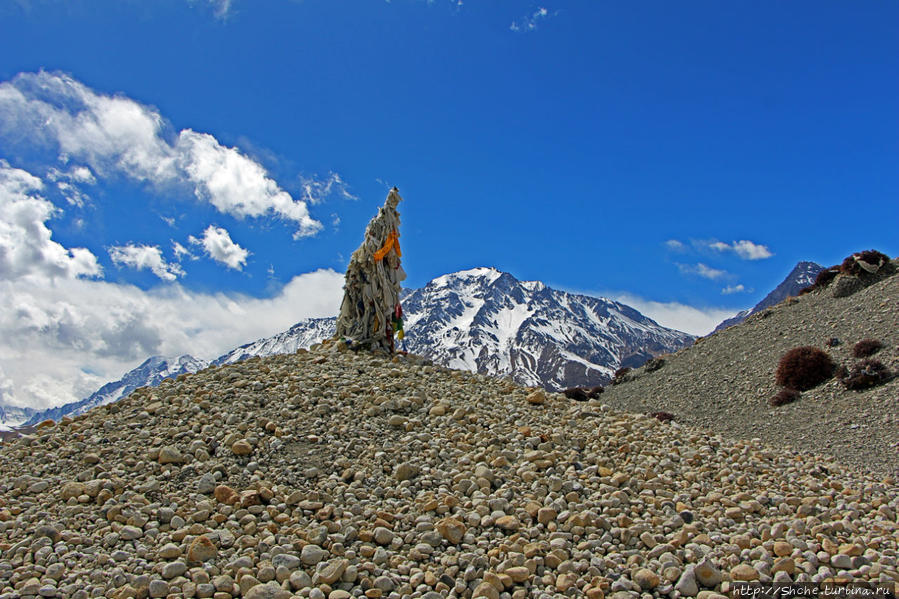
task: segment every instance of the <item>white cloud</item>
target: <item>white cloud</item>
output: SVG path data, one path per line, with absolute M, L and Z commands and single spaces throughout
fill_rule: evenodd
M 737 311 L 720 308 L 692 306 L 676 302 L 661 302 L 649 300 L 630 293 L 613 293 L 606 296 L 632 307 L 662 325 L 695 335 L 705 335 L 713 331 L 720 322 L 735 315 Z
M 549 16 L 549 11 L 543 7 L 539 7 L 532 13 L 512 22 L 509 29 L 516 32 L 527 32 L 537 30 L 539 22 L 545 19 Z
M 186 130 L 180 133 L 177 145 L 180 166 L 194 185 L 194 191 L 197 197 L 208 201 L 220 211 L 239 218 L 250 217 L 261 217 L 270 211 L 300 225 L 295 237 L 314 235 L 322 228 L 321 223 L 311 218 L 305 202 L 295 201 L 270 178 L 263 167 L 234 149 L 222 146 L 213 136 Z
M 725 276 L 728 274 L 726 271 L 710 267 L 703 263 L 699 263 L 692 265 L 682 264 L 678 263 L 677 266 L 681 273 L 695 275 L 712 280 L 716 280 Z
M 191 236 L 190 242 L 203 247 L 206 254 L 216 261 L 224 264 L 232 269 L 241 271 L 250 252 L 233 242 L 228 231 L 222 228 L 211 225 L 205 231 L 202 239 Z
M 99 276 L 102 272 L 95 255 L 86 248 L 67 248 L 52 239 L 52 232 L 46 224 L 59 210 L 41 195 L 44 185 L 42 181 L 27 171 L 11 167 L 4 161 L 0 159 L 0 279 L 10 280 L 32 275 L 41 275 L 52 278 L 73 278 L 81 276 Z
M 666 247 L 673 251 L 681 252 L 686 250 L 685 244 L 678 240 L 674 239 L 670 239 L 665 242 Z
M 166 281 L 175 281 L 180 276 L 184 276 L 184 270 L 177 264 L 170 264 L 165 261 L 158 246 L 128 244 L 124 246 L 116 246 L 109 248 L 109 255 L 114 263 L 131 267 L 140 270 L 148 269 L 159 278 Z
M 313 205 L 322 202 L 324 199 L 333 194 L 337 195 L 344 199 L 355 200 L 359 198 L 350 193 L 346 184 L 342 179 L 338 173 L 331 172 L 324 180 L 313 178 L 300 177 L 300 181 L 303 200 Z
M 722 289 L 721 293 L 725 295 L 735 294 L 740 293 L 751 293 L 752 291 L 751 289 L 747 289 L 743 284 L 739 284 L 735 285 L 730 285 Z
M 206 294 L 187 291 L 177 283 L 148 291 L 132 286 L 87 279 L 62 279 L 51 285 L 44 279 L 33 277 L 16 281 L 0 280 L 0 295 L 5 299 L 0 305 L 0 371 L 5 374 L 4 400 L 19 405 L 46 407 L 80 399 L 94 391 L 103 383 L 116 379 L 151 355 L 176 355 L 187 353 L 206 359 L 211 359 L 244 343 L 282 331 L 303 318 L 336 315 L 342 295 L 343 275 L 330 270 L 319 270 L 294 277 L 275 297 L 263 299 L 231 294 Z
M 186 129 L 176 133 L 157 110 L 126 97 L 99 94 L 66 74 L 40 72 L 19 74 L 12 81 L 0 83 L 0 140 L 12 145 L 25 144 L 32 148 L 35 144 L 57 151 L 61 160 L 75 159 L 88 165 L 97 174 L 123 176 L 161 188 L 190 188 L 196 197 L 211 204 L 221 212 L 240 218 L 273 215 L 297 224 L 296 237 L 315 235 L 323 226 L 310 216 L 305 201 L 295 200 L 270 177 L 264 167 L 235 148 L 226 147 L 211 135 Z
M 180 261 L 185 257 L 192 259 L 199 259 L 193 254 L 184 246 L 180 243 L 176 241 L 172 240 L 172 249 L 176 260 Z
M 734 241 L 730 244 L 714 240 L 706 243 L 710 249 L 721 252 L 726 252 L 731 251 L 735 253 L 741 258 L 745 260 L 755 260 L 771 258 L 773 254 L 767 246 L 747 240 Z

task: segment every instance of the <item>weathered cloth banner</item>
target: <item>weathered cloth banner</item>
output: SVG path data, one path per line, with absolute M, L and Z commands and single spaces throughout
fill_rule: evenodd
M 400 216 L 396 208 L 401 199 L 397 188 L 393 188 L 376 216 L 368 224 L 363 242 L 352 255 L 345 277 L 344 296 L 336 326 L 337 336 L 374 349 L 381 348 L 393 350 L 394 318 L 398 308 L 401 282 L 407 277 L 401 266 L 401 252 L 399 240 Z

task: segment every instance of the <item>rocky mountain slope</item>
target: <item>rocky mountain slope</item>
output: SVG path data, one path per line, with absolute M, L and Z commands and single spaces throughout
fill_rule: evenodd
M 653 372 L 635 371 L 634 380 L 608 389 L 602 399 L 615 407 L 638 411 L 666 411 L 674 414 L 679 422 L 702 426 L 734 438 L 760 438 L 769 442 L 787 444 L 799 450 L 828 454 L 839 460 L 883 474 L 899 475 L 899 377 L 886 384 L 861 391 L 848 390 L 836 378 L 802 394 L 798 402 L 772 408 L 766 401 L 778 391 L 774 374 L 781 356 L 793 347 L 814 346 L 827 352 L 837 364 L 849 367 L 860 361 L 851 354 L 854 344 L 871 337 L 884 345 L 874 357 L 895 373 L 899 373 L 899 276 L 893 275 L 845 297 L 833 297 L 840 280 L 827 288 L 794 298 L 755 314 L 742 323 L 699 340 L 695 346 L 664 358 L 664 366 Z M 829 346 L 830 339 L 836 339 L 839 345 Z M 899 261 L 893 260 L 893 268 L 899 267 Z
M 324 339 L 332 337 L 335 332 L 335 317 L 315 318 L 303 320 L 284 332 L 243 345 L 215 359 L 212 363 L 217 365 L 235 363 L 253 357 L 262 357 L 285 353 L 292 353 L 301 348 L 308 348 Z
M 715 331 L 719 331 L 744 321 L 751 315 L 778 304 L 788 298 L 798 296 L 800 291 L 814 283 L 815 278 L 825 268 L 817 263 L 806 261 L 800 261 L 780 284 L 751 309 L 741 311 L 733 317 L 723 321 L 716 327 Z
M 692 343 L 693 336 L 663 327 L 628 306 L 610 300 L 558 291 L 536 281 L 522 282 L 509 274 L 490 268 L 478 268 L 436 278 L 423 287 L 404 294 L 403 303 L 407 316 L 408 350 L 448 367 L 493 375 L 505 375 L 522 384 L 553 389 L 603 383 L 621 366 L 639 365 L 654 355 L 671 351 Z
M 521 282 L 511 275 L 492 268 L 478 268 L 437 277 L 422 288 L 404 291 L 402 301 L 405 314 L 406 349 L 448 367 L 497 376 L 508 376 L 522 384 L 557 389 L 580 385 L 594 385 L 607 382 L 615 370 L 623 366 L 639 366 L 654 355 L 676 350 L 692 342 L 693 336 L 662 327 L 633 309 L 618 302 L 551 289 L 541 282 Z M 229 363 L 254 355 L 262 356 L 295 351 L 334 334 L 334 319 L 311 319 L 299 323 L 286 332 L 247 345 L 218 359 L 214 363 Z
M 85 399 L 45 410 L 33 412 L 24 425 L 33 425 L 48 419 L 58 420 L 64 416 L 75 416 L 84 413 L 93 407 L 105 405 L 120 400 L 138 388 L 147 386 L 154 387 L 160 384 L 163 380 L 187 373 L 193 373 L 207 367 L 210 363 L 189 355 L 184 355 L 174 358 L 156 356 L 150 357 L 139 366 L 125 374 L 121 379 L 106 384 Z
M 554 290 L 538 282 L 520 282 L 511 275 L 491 268 L 479 268 L 438 277 L 422 288 L 404 291 L 403 302 L 406 318 L 406 349 L 443 365 L 498 376 L 508 376 L 521 383 L 555 389 L 581 385 L 597 385 L 609 381 L 613 372 L 622 366 L 639 366 L 655 354 L 673 351 L 694 341 L 692 336 L 660 326 L 632 308 L 613 301 Z M 188 356 L 172 359 L 155 357 L 81 401 L 30 414 L 27 425 L 82 413 L 91 407 L 116 401 L 140 386 L 157 386 L 162 379 L 205 367 L 207 362 Z M 284 332 L 243 345 L 213 360 L 213 364 L 230 364 L 252 357 L 294 352 L 335 335 L 335 318 L 320 318 L 303 320 Z
M 421 358 L 356 354 L 337 343 L 315 349 L 211 368 L 161 384 L 4 445 L 0 451 L 0 597 L 240 597 L 244 599 L 502 597 L 693 597 L 704 591 L 726 592 L 736 580 L 821 581 L 832 579 L 880 581 L 896 590 L 899 487 L 815 456 L 753 441 L 730 442 L 716 434 L 518 386 L 506 380 L 433 366 Z

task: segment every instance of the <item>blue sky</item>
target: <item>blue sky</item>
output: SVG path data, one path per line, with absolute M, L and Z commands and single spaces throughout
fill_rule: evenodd
M 9 299 L 0 309 L 0 401 L 41 406 L 76 399 L 152 354 L 192 353 L 208 359 L 237 344 L 284 329 L 300 318 L 336 313 L 344 265 L 391 185 L 400 186 L 404 265 L 411 288 L 449 272 L 485 264 L 561 288 L 620 298 L 669 326 L 699 333 L 764 296 L 800 259 L 834 264 L 853 251 L 872 248 L 898 255 L 899 191 L 899 6 L 894 2 L 646 3 L 411 0 L 365 1 L 0 0 L 0 287 Z

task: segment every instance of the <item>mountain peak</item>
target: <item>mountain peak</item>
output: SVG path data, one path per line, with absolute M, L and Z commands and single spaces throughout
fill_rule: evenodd
M 744 321 L 747 317 L 751 315 L 781 302 L 790 296 L 798 295 L 799 291 L 814 283 L 816 277 L 825 267 L 810 261 L 799 261 L 782 282 L 751 309 L 742 311 L 733 317 L 725 320 L 716 327 L 715 331 L 719 331 Z

